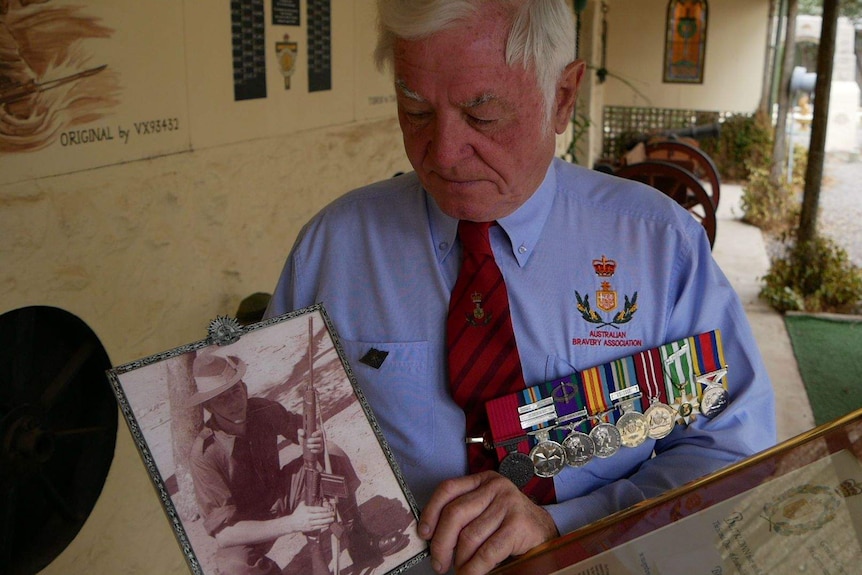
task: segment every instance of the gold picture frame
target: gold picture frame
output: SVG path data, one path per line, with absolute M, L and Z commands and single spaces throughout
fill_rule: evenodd
M 659 496 L 632 506 L 539 547 L 496 568 L 493 575 L 571 575 L 593 573 L 620 575 L 640 575 L 645 572 L 685 573 L 776 573 L 797 572 L 809 564 L 812 572 L 854 573 L 862 552 L 862 410 L 858 410 L 737 463 Z

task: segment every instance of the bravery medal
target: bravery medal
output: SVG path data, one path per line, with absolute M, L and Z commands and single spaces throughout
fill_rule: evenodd
M 721 385 L 710 385 L 704 389 L 700 405 L 700 411 L 705 417 L 712 418 L 723 412 L 729 402 L 729 394 Z
M 705 417 L 712 418 L 723 412 L 729 402 L 729 395 L 721 382 L 727 372 L 726 368 L 719 370 L 697 377 L 697 381 L 701 384 L 706 386 L 703 390 L 700 405 L 700 411 Z
M 608 458 L 615 454 L 619 451 L 621 444 L 621 438 L 619 430 L 612 424 L 605 422 L 601 422 L 591 430 L 589 436 L 595 445 L 595 456 L 601 458 Z
M 564 468 L 566 459 L 566 454 L 565 450 L 561 444 L 550 439 L 549 435 L 550 429 L 544 428 L 534 432 L 538 442 L 531 450 L 529 456 L 534 468 L 534 472 L 537 477 L 548 478 L 555 476 Z

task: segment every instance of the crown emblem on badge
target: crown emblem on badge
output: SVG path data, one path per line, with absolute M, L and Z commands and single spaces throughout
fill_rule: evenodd
M 593 259 L 592 264 L 597 275 L 601 277 L 610 277 L 614 275 L 617 264 L 615 260 L 609 260 L 603 255 L 601 259 Z
M 482 307 L 483 297 L 480 292 L 473 292 L 471 295 L 471 299 L 475 307 L 472 311 L 472 313 L 465 314 L 467 318 L 468 323 L 473 326 L 487 325 L 491 320 L 493 314 L 489 312 L 486 313 L 485 309 Z

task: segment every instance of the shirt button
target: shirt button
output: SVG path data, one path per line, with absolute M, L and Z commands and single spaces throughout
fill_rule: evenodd
M 522 244 L 518 249 L 519 253 L 523 254 L 527 252 L 528 250 L 526 246 Z
M 444 242 L 446 241 L 442 242 L 438 245 L 439 250 L 443 251 L 447 250 L 449 246 L 448 242 Z

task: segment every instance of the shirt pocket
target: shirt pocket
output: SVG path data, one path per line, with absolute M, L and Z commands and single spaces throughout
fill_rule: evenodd
M 379 342 L 343 341 L 345 352 L 358 384 L 383 432 L 384 436 L 400 463 L 416 465 L 426 459 L 433 449 L 435 434 L 435 413 L 428 362 L 429 342 Z M 388 353 L 376 369 L 360 360 L 372 349 Z
M 577 371 L 568 361 L 555 355 L 548 355 L 545 364 L 545 368 L 544 381 L 550 381 L 571 375 Z

